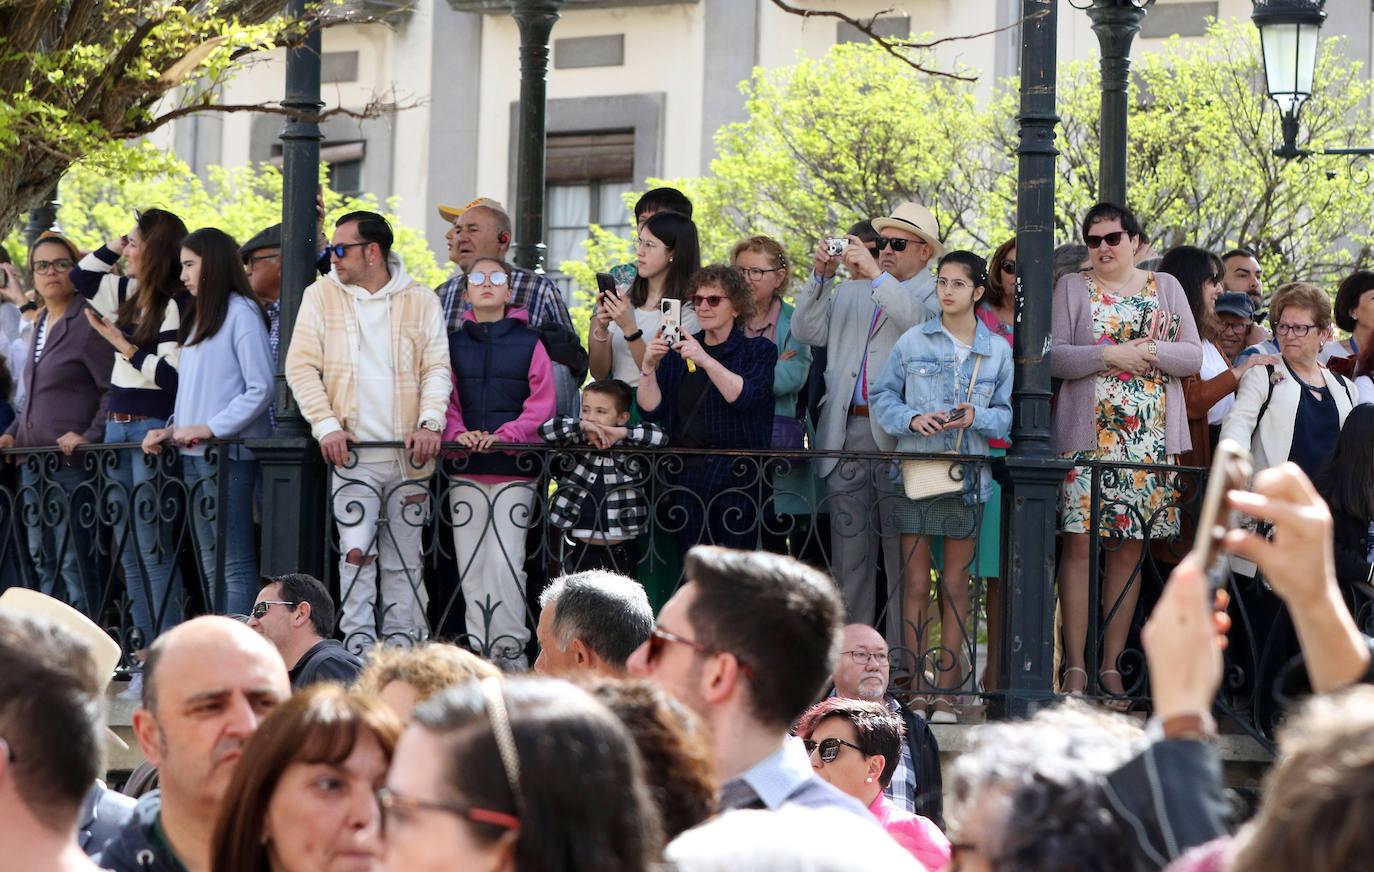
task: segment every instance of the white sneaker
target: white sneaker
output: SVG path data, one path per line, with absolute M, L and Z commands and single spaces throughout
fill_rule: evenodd
M 141 703 L 142 699 L 143 673 L 140 671 L 132 674 L 131 678 L 126 685 L 125 689 L 116 694 L 116 699 Z

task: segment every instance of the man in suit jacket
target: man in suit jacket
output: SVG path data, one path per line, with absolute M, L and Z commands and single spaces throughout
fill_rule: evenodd
M 877 261 L 857 236 L 851 236 L 842 256 L 829 256 L 825 239 L 819 244 L 810 281 L 797 295 L 791 331 L 802 342 L 827 349 L 825 396 L 817 429 L 817 447 L 825 451 L 868 452 L 893 450 L 896 442 L 869 416 L 868 390 L 881 373 L 899 336 L 938 313 L 930 261 L 944 254 L 933 214 L 919 203 L 902 203 L 891 216 L 873 219 L 879 253 Z M 900 495 L 898 484 L 889 477 L 887 463 L 830 458 L 817 461 L 816 469 L 826 480 L 832 532 L 832 572 L 840 585 L 850 620 L 868 623 L 874 619 L 879 544 L 889 579 L 901 579 L 898 537 L 882 507 Z M 900 640 L 900 608 L 884 608 L 888 639 Z M 833 280 L 838 263 L 843 262 L 852 278 L 836 285 Z M 885 605 L 896 590 L 883 592 Z

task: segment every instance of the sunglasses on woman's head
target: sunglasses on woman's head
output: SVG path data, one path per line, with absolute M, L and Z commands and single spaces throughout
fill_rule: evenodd
M 912 241 L 902 238 L 892 238 L 880 236 L 874 243 L 877 249 L 880 251 L 889 246 L 896 252 L 903 252 Z
M 1125 231 L 1115 231 L 1102 235 L 1095 235 L 1091 234 L 1085 235 L 1085 243 L 1089 249 L 1097 249 L 1104 243 L 1110 247 L 1114 247 L 1120 243 L 1125 235 Z
M 809 739 L 803 740 L 803 745 L 808 755 L 812 754 L 819 747 L 820 759 L 823 763 L 830 763 L 837 759 L 842 746 L 852 748 L 862 754 L 862 749 L 858 746 L 836 737 L 830 737 L 819 742 Z
M 693 295 L 689 300 L 695 307 L 700 308 L 704 307 L 709 308 L 713 308 L 721 304 L 727 297 L 723 295 Z

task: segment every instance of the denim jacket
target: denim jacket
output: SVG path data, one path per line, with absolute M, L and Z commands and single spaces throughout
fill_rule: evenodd
M 900 337 L 869 397 L 875 417 L 885 432 L 898 437 L 897 451 L 921 453 L 953 452 L 960 430 L 947 430 L 929 437 L 911 431 L 909 422 L 918 415 L 951 410 L 961 403 L 970 401 L 976 410 L 972 425 L 965 429 L 960 454 L 989 455 L 988 439 L 1009 437 L 1012 420 L 1010 404 L 1013 368 L 1010 346 L 993 335 L 979 320 L 970 354 L 961 366 L 956 364 L 955 345 L 943 329 L 941 316 L 915 326 Z M 992 496 L 992 477 L 986 464 L 979 464 L 977 470 L 965 470 L 965 503 L 986 502 Z M 976 357 L 983 359 L 970 400 L 968 387 Z M 972 492 L 975 481 L 979 484 L 976 498 Z

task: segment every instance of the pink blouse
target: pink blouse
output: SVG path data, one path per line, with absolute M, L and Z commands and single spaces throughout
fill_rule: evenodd
M 928 870 L 941 870 L 948 864 L 951 855 L 950 842 L 935 824 L 927 818 L 897 808 L 881 791 L 868 808 L 880 824 L 896 842 L 909 852 Z

